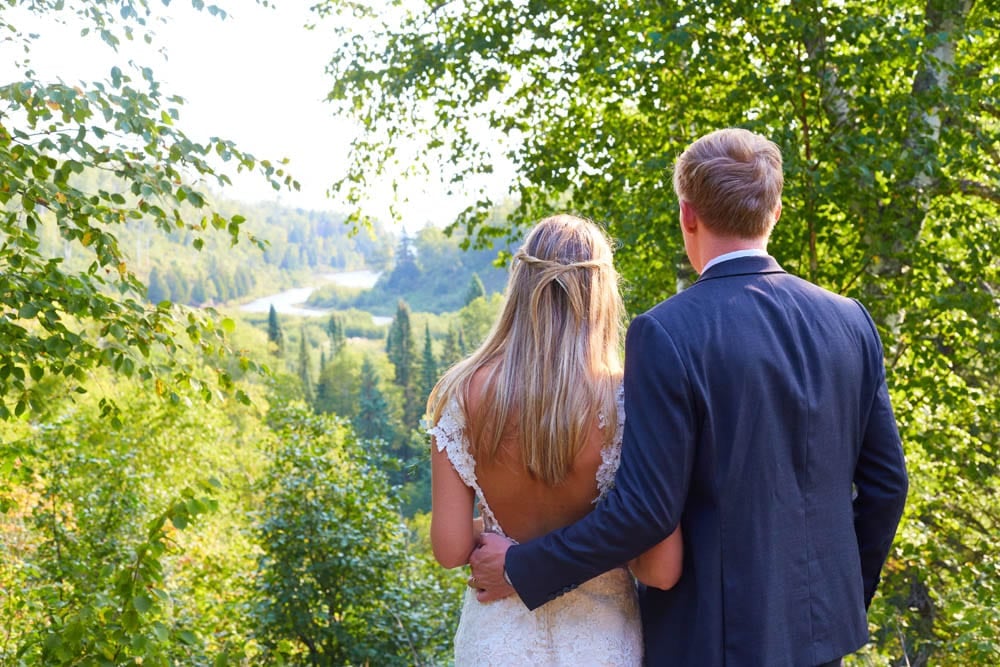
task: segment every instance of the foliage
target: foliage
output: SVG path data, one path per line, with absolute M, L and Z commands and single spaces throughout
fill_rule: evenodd
M 355 415 L 358 408 L 361 384 L 360 379 L 362 361 L 362 355 L 349 347 L 345 347 L 328 361 L 320 372 L 314 406 L 318 412 L 334 414 L 349 419 Z
M 489 297 L 480 297 L 475 299 L 459 311 L 458 316 L 461 328 L 460 332 L 459 347 L 471 351 L 480 345 L 485 339 L 499 315 L 504 302 L 502 295 L 494 294 Z
M 260 520 L 261 557 L 259 579 L 261 594 L 257 612 L 261 637 L 273 653 L 312 664 L 362 664 L 409 665 L 430 664 L 449 647 L 459 599 L 456 576 L 447 577 L 425 557 L 415 557 L 409 546 L 409 532 L 399 517 L 396 498 L 376 457 L 339 420 L 310 414 L 301 407 L 287 406 L 270 416 L 282 444 L 274 454 L 273 464 L 262 483 L 269 500 Z
M 256 405 L 291 405 L 273 414 L 273 432 L 259 411 L 231 401 L 203 404 L 197 391 L 189 388 L 176 403 L 159 399 L 134 381 L 111 385 L 109 370 L 96 386 L 108 385 L 121 409 L 121 424 L 114 426 L 101 416 L 100 392 L 93 390 L 74 403 L 64 400 L 61 387 L 48 387 L 50 412 L 40 421 L 15 420 L 0 425 L 0 552 L 0 617 L 12 621 L 0 623 L 0 663 L 16 665 L 57 664 L 266 664 L 303 658 L 289 642 L 261 631 L 260 612 L 274 601 L 258 585 L 259 554 L 269 553 L 269 567 L 291 569 L 260 541 L 266 518 L 260 508 L 306 514 L 320 509 L 291 494 L 284 505 L 275 504 L 275 486 L 303 477 L 323 462 L 297 464 L 275 454 L 302 449 L 308 432 L 314 456 L 329 454 L 327 476 L 334 488 L 320 489 L 328 500 L 339 494 L 336 507 L 309 520 L 331 520 L 327 532 L 336 532 L 344 514 L 365 528 L 351 538 L 391 535 L 388 550 L 358 544 L 349 564 L 365 580 L 391 557 L 394 570 L 380 577 L 390 589 L 382 601 L 364 607 L 387 624 L 383 633 L 351 650 L 382 651 L 387 642 L 398 648 L 406 642 L 394 623 L 401 618 L 418 650 L 394 660 L 393 653 L 371 659 L 370 664 L 438 664 L 448 655 L 463 583 L 461 575 L 436 567 L 425 544 L 410 540 L 399 511 L 402 500 L 387 485 L 387 475 L 398 476 L 398 463 L 381 458 L 390 441 L 356 440 L 344 420 L 310 416 L 292 397 L 301 395 L 301 381 L 294 375 L 275 372 L 267 398 L 258 384 L 244 386 Z M 233 335 L 253 357 L 267 354 L 266 332 L 242 326 Z M 373 377 L 392 369 L 371 343 L 363 354 Z M 326 550 L 307 532 L 296 532 L 288 538 Z M 324 335 L 319 323 L 300 340 Z M 361 356 L 352 343 L 339 353 Z M 371 589 L 361 588 L 356 595 L 370 600 Z M 368 491 L 384 499 L 369 506 Z M 371 554 L 374 564 L 356 560 Z M 385 401 L 390 415 L 400 410 Z M 410 584 L 401 590 L 397 575 Z
M 257 158 L 224 139 L 193 140 L 177 127 L 181 98 L 164 94 L 147 66 L 113 67 L 104 80 L 71 84 L 45 79 L 35 71 L 30 55 L 37 36 L 30 27 L 37 21 L 79 22 L 83 30 L 116 51 L 122 40 L 151 39 L 152 8 L 147 1 L 92 0 L 85 4 L 42 1 L 25 4 L 28 14 L 5 10 L 0 18 L 6 58 L 16 73 L 0 90 L 0 282 L 0 419 L 40 408 L 34 385 L 47 374 L 76 379 L 80 392 L 88 369 L 105 365 L 126 376 L 157 378 L 160 383 L 187 381 L 192 371 L 167 362 L 164 368 L 150 362 L 150 349 L 161 346 L 173 351 L 187 343 L 211 353 L 225 346 L 221 330 L 203 313 L 181 313 L 162 303 L 150 306 L 145 303 L 146 290 L 121 246 L 117 231 L 143 220 L 163 233 L 184 230 L 192 235 L 192 246 L 201 247 L 205 229 L 225 230 L 232 244 L 245 237 L 242 215 L 223 216 L 209 208 L 202 182 L 226 185 L 231 177 L 217 165 L 219 160 L 241 171 L 257 171 L 277 188 L 298 186 L 279 166 Z M 62 246 L 84 261 L 72 265 L 40 243 L 43 229 L 55 226 Z M 112 182 L 107 186 L 86 175 L 97 172 L 108 174 Z M 215 15 L 225 15 L 218 7 L 194 3 Z M 229 389 L 228 378 L 220 374 L 222 388 Z
M 3 460 L 15 455 L 19 464 L 0 479 L 8 503 L 0 518 L 0 542 L 11 567 L 0 574 L 0 606 L 9 622 L 0 646 L 0 662 L 7 664 L 207 664 L 207 635 L 224 626 L 211 620 L 232 617 L 234 608 L 224 604 L 222 588 L 213 587 L 212 577 L 202 576 L 201 593 L 207 607 L 196 613 L 191 596 L 177 581 L 184 571 L 178 562 L 185 541 L 197 540 L 205 516 L 228 498 L 212 473 L 227 481 L 226 471 L 216 466 L 223 458 L 208 449 L 220 442 L 236 442 L 228 421 L 211 412 L 197 413 L 147 394 L 126 392 L 118 398 L 123 418 L 120 426 L 109 426 L 94 396 L 68 409 L 64 402 L 53 421 L 20 429 L 4 426 Z M 228 559 L 216 558 L 215 569 L 224 577 Z M 229 559 L 239 554 L 231 545 Z
M 465 351 L 460 343 L 459 334 L 459 330 L 454 326 L 449 326 L 445 339 L 439 360 L 439 365 L 442 373 L 459 361 L 465 356 Z
M 722 126 L 743 126 L 775 139 L 786 158 L 783 212 L 769 249 L 787 269 L 841 294 L 860 298 L 873 314 L 884 340 L 891 389 L 912 473 L 911 500 L 872 615 L 876 656 L 901 664 L 994 664 L 999 658 L 997 569 L 999 500 L 996 418 L 1000 412 L 997 243 L 1000 212 L 1000 45 L 996 3 L 963 0 L 804 2 L 641 2 L 617 6 L 573 0 L 515 3 L 487 0 L 448 4 L 417 2 L 406 12 L 376 12 L 376 2 L 342 3 L 330 0 L 316 8 L 344 33 L 332 61 L 333 98 L 369 131 L 358 138 L 340 192 L 355 198 L 364 178 L 391 170 L 396 148 L 417 143 L 426 159 L 410 171 L 442 174 L 445 180 L 474 183 L 496 163 L 493 148 L 500 145 L 517 175 L 513 188 L 519 206 L 506 225 L 487 218 L 492 202 L 483 197 L 453 227 L 478 242 L 518 236 L 528 223 L 557 209 L 569 209 L 604 223 L 621 245 L 617 255 L 630 311 L 639 313 L 695 278 L 684 256 L 669 169 L 678 153 L 696 137 Z
M 389 406 L 379 387 L 379 377 L 373 363 L 368 356 L 363 361 L 360 373 L 360 379 L 361 383 L 357 415 L 352 421 L 358 437 L 367 441 L 375 441 L 392 442 L 394 438 L 394 431 L 389 418 Z

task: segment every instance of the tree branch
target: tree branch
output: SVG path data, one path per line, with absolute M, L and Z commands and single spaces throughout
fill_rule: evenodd
M 959 192 L 964 194 L 978 197 L 995 203 L 1000 204 L 1000 188 L 994 187 L 975 181 L 968 179 L 962 179 L 957 182 Z

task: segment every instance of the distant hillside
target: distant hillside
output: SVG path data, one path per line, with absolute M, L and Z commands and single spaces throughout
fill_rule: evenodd
M 192 247 L 189 233 L 175 233 L 166 238 L 161 234 L 137 234 L 133 240 L 140 264 L 149 266 L 149 299 L 155 302 L 165 299 L 193 305 L 230 302 L 276 291 L 307 281 L 314 273 L 365 268 L 382 270 L 390 260 L 395 238 L 379 226 L 351 235 L 352 227 L 345 223 L 345 217 L 335 213 L 286 207 L 271 203 L 252 204 L 225 202 L 218 205 L 219 210 L 227 215 L 238 214 L 245 216 L 244 229 L 262 241 L 265 249 L 247 241 L 231 246 L 227 234 L 208 235 L 200 253 Z M 143 244 L 160 244 L 151 248 Z
M 217 199 L 215 207 L 224 216 L 241 215 L 246 219 L 241 228 L 258 239 L 260 244 L 244 239 L 234 246 L 225 230 L 197 234 L 183 226 L 168 234 L 142 219 L 120 225 L 114 231 L 126 256 L 129 269 L 148 284 L 148 299 L 153 302 L 168 300 L 189 305 L 222 304 L 273 292 L 308 281 L 316 273 L 365 268 L 381 271 L 390 265 L 397 236 L 378 224 L 352 235 L 353 227 L 345 223 L 345 216 L 333 212 L 305 210 L 266 202 L 254 204 Z M 45 253 L 62 258 L 66 265 L 83 271 L 94 259 L 86 251 L 63 240 L 53 220 L 38 234 Z M 101 189 L 129 196 L 110 176 L 90 172 L 80 175 L 80 185 L 86 189 Z M 184 214 L 184 225 L 199 225 L 205 213 L 191 209 Z M 200 251 L 193 246 L 197 237 L 203 245 Z
M 114 229 L 130 270 L 147 283 L 149 302 L 169 301 L 192 306 L 232 304 L 314 282 L 316 274 L 363 269 L 381 272 L 381 278 L 372 290 L 339 288 L 332 285 L 317 290 L 308 301 L 312 307 L 343 309 L 357 308 L 378 315 L 393 316 L 399 299 L 405 299 L 413 310 L 436 313 L 451 312 L 465 306 L 477 275 L 485 294 L 503 291 L 507 270 L 493 265 L 499 249 L 461 251 L 461 234 L 449 238 L 438 228 L 428 227 L 409 238 L 401 229 L 374 223 L 371 228 L 354 229 L 343 214 L 285 206 L 270 202 L 248 203 L 217 199 L 214 207 L 222 216 L 243 216 L 242 230 L 259 242 L 244 237 L 234 246 L 227 231 L 196 233 L 186 226 L 167 233 L 145 220 L 133 220 Z M 83 271 L 94 258 L 61 238 L 54 220 L 39 235 L 45 253 L 61 257 L 67 265 Z M 114 191 L 121 189 L 108 175 L 87 173 L 80 176 L 83 186 Z M 198 225 L 205 213 L 191 209 L 184 218 L 184 225 Z M 202 249 L 195 248 L 196 238 Z
M 392 268 L 384 272 L 375 286 L 369 290 L 353 290 L 332 286 L 323 287 L 315 291 L 308 300 L 309 306 L 319 308 L 357 308 L 379 315 L 391 316 L 395 313 L 398 300 L 403 298 L 414 311 L 437 313 L 452 312 L 462 308 L 477 289 L 475 277 L 479 278 L 483 294 L 502 292 L 507 282 L 507 268 L 493 265 L 500 249 L 462 250 L 460 236 L 449 237 L 437 228 L 426 227 L 413 238 L 403 236 L 396 247 Z

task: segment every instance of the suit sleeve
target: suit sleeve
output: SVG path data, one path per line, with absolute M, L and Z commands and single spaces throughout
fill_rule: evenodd
M 862 308 L 874 337 L 872 363 L 874 367 L 875 389 L 872 403 L 864 429 L 862 442 L 854 474 L 856 494 L 854 502 L 854 523 L 862 569 L 866 608 L 870 605 L 880 579 L 880 572 L 888 556 L 905 503 L 908 487 L 908 480 L 902 447 L 887 388 L 881 342 L 871 318 Z
M 591 578 L 625 563 L 654 545 L 673 532 L 679 521 L 693 464 L 695 419 L 693 414 L 690 383 L 680 355 L 670 336 L 652 316 L 642 314 L 630 325 L 626 339 L 625 373 L 624 380 L 626 416 L 621 463 L 617 473 L 615 486 L 594 510 L 578 522 L 521 545 L 516 545 L 507 551 L 506 569 L 511 582 L 528 608 L 533 609 L 569 591 Z

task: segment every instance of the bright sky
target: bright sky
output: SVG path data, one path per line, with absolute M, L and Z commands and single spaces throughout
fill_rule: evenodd
M 246 201 L 269 200 L 308 208 L 344 211 L 344 203 L 325 198 L 326 189 L 341 175 L 353 129 L 349 121 L 333 117 L 333 108 L 323 100 L 332 83 L 323 70 L 333 50 L 329 30 L 324 32 L 322 21 L 316 30 L 308 31 L 302 26 L 312 20 L 307 3 L 287 2 L 274 9 L 262 8 L 250 0 L 220 3 L 230 14 L 225 20 L 191 9 L 189 1 L 177 0 L 169 6 L 174 19 L 166 27 L 157 27 L 157 45 L 165 49 L 168 60 L 147 48 L 137 56 L 142 65 L 150 66 L 165 93 L 182 95 L 188 101 L 180 110 L 180 127 L 194 140 L 217 136 L 234 140 L 241 148 L 262 159 L 290 158 L 289 171 L 301 182 L 302 193 L 276 192 L 261 179 L 241 179 L 224 195 Z M 36 69 L 42 76 L 60 76 L 66 81 L 105 79 L 113 64 L 123 65 L 124 57 L 115 55 L 93 34 L 81 40 L 78 29 L 63 29 L 48 22 L 36 28 L 43 38 L 32 54 Z M 439 183 L 413 182 L 403 188 L 396 202 L 408 229 L 418 229 L 428 223 L 447 224 L 468 202 L 461 196 L 448 197 Z M 392 194 L 386 182 L 373 191 L 367 213 L 387 222 Z M 162 4 L 152 2 L 157 11 L 163 11 Z

